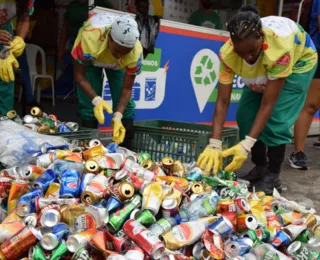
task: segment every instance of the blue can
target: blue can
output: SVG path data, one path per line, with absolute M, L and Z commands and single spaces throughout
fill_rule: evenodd
M 195 168 L 195 170 L 194 168 L 187 177 L 188 180 L 193 181 L 200 181 L 202 176 L 202 172 L 199 168 Z
M 175 214 L 177 215 L 173 216 L 173 218 L 176 222 L 178 226 L 181 222 L 182 224 L 182 219 L 180 215 L 181 214 Z
M 42 193 L 41 189 L 35 189 L 21 196 L 19 200 L 17 201 L 15 209 L 16 213 L 20 216 L 25 216 L 31 213 L 33 213 L 37 211 L 37 204 L 38 200 L 36 200 L 40 197 L 43 197 L 43 193 Z
M 63 133 L 67 132 L 71 132 L 71 131 L 68 127 L 68 126 L 62 124 L 62 126 L 61 124 L 58 128 L 58 132 Z
M 81 195 L 84 191 L 86 187 L 89 183 L 96 175 L 92 173 L 86 173 L 82 175 L 82 177 L 80 187 L 80 193 Z
M 43 154 L 48 152 L 50 150 L 54 150 L 58 149 L 60 150 L 69 149 L 69 145 L 65 144 L 66 145 L 61 145 L 55 146 L 48 143 L 43 143 L 41 146 L 41 151 Z
M 82 163 L 70 161 L 59 159 L 57 160 L 55 160 L 53 165 L 52 170 L 59 176 L 61 176 L 62 172 L 65 170 L 69 169 L 73 169 L 77 170 L 80 174 L 83 173 L 84 168 L 84 164 Z
M 69 227 L 67 224 L 63 223 L 58 223 L 52 228 L 52 232 L 51 233 L 47 233 L 43 235 L 40 241 L 41 246 L 46 250 L 52 250 L 54 249 L 61 243 L 62 239 L 67 239 L 67 237 L 69 234 Z
M 273 247 L 277 248 L 281 245 L 289 245 L 292 241 L 291 237 L 287 233 L 282 230 L 280 230 L 275 236 L 271 244 L 272 244 Z
M 108 144 L 106 148 L 109 154 L 110 153 L 116 153 L 119 146 L 117 143 L 113 142 L 109 144 Z
M 227 244 L 225 248 L 225 253 L 228 258 L 230 258 L 238 256 L 242 256 L 248 253 L 252 247 L 247 244 L 240 241 L 234 241 L 227 243 Z
M 233 227 L 232 223 L 225 217 L 223 216 L 219 218 L 211 224 L 208 227 L 209 230 L 218 232 L 221 236 L 223 236 L 227 235 L 232 231 Z
M 111 211 L 122 207 L 123 205 L 116 197 L 112 196 L 110 196 L 107 202 L 107 205 L 105 206 L 108 211 Z
M 72 198 L 77 197 L 78 194 L 80 189 L 80 180 L 79 182 L 80 175 L 78 171 L 73 169 L 67 169 L 62 172 L 61 179 L 60 197 L 65 198 Z
M 36 181 L 32 183 L 32 187 L 36 189 L 37 188 L 41 189 L 44 193 L 45 193 L 51 183 L 55 181 L 56 177 L 56 175 L 54 171 L 50 169 L 49 169 L 45 171 Z

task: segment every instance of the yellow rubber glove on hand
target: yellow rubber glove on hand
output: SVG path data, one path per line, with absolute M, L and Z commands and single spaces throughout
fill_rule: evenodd
M 14 67 L 15 69 L 19 68 L 19 64 L 15 57 L 14 56 L 11 50 L 8 50 L 9 55 L 4 59 L 0 59 L 0 79 L 5 82 L 14 81 L 15 79 L 14 73 L 13 71 Z
M 197 161 L 197 165 L 208 174 L 209 174 L 213 167 L 214 174 L 218 174 L 217 173 L 218 170 L 222 169 L 222 159 L 221 155 L 222 149 L 222 141 L 220 140 L 214 139 L 210 139 L 209 145 L 206 148 L 200 155 Z
M 113 111 L 112 110 L 108 103 L 105 101 L 99 96 L 96 96 L 92 101 L 93 106 L 94 104 L 94 115 L 100 124 L 104 124 L 105 120 L 104 111 L 105 110 L 108 112 L 106 113 L 112 114 Z
M 24 40 L 20 37 L 19 36 L 15 36 L 13 40 L 11 41 L 10 46 L 12 47 L 12 51 L 14 56 L 17 57 L 21 56 L 24 50 L 26 45 Z
M 242 166 L 247 159 L 248 158 L 248 154 L 251 150 L 256 141 L 257 140 L 246 135 L 245 139 L 238 144 L 222 152 L 221 155 L 223 158 L 231 156 L 234 156 L 232 161 L 225 169 L 225 171 L 229 171 L 233 172 L 237 170 L 242 167 Z
M 113 132 L 113 136 L 112 140 L 118 144 L 124 143 L 123 142 L 125 137 L 126 131 L 126 130 L 123 125 L 121 120 L 122 120 L 123 115 L 119 112 L 115 112 L 112 121 Z

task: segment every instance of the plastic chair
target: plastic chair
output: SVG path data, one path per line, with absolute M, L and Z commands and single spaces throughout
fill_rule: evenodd
M 39 104 L 40 102 L 41 90 L 41 86 L 39 80 L 37 83 L 37 79 L 50 79 L 52 84 L 52 97 L 53 107 L 55 104 L 55 94 L 54 81 L 52 76 L 51 75 L 47 75 L 46 71 L 46 58 L 44 50 L 40 47 L 36 45 L 32 44 L 26 44 L 26 49 L 27 59 L 29 67 L 30 77 L 32 83 L 33 93 L 37 90 L 37 94 L 36 99 Z M 36 61 L 38 52 L 40 52 L 42 65 L 41 72 L 41 74 L 38 74 Z

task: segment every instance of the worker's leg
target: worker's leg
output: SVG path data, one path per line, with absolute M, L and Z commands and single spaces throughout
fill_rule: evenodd
M 78 85 L 77 90 L 79 102 L 79 110 L 82 121 L 82 126 L 84 127 L 93 128 L 97 128 L 98 123 L 94 115 L 93 111 L 94 107 L 91 100 L 89 98 L 82 90 Z M 102 86 L 103 82 L 102 75 L 102 69 L 98 67 L 90 66 L 87 67 L 86 77 L 97 94 L 97 95 L 101 95 L 102 91 Z
M 316 67 L 314 69 L 308 72 L 300 74 L 293 74 L 287 78 L 280 95 L 273 109 L 273 111 L 264 129 L 258 138 L 268 146 L 268 171 L 263 180 L 261 180 L 255 184 L 257 190 L 261 190 L 268 194 L 272 194 L 274 188 L 281 190 L 280 174 L 281 170 L 281 166 L 284 160 L 285 152 L 285 145 L 291 142 L 292 136 L 291 128 L 298 117 L 306 99 L 307 95 Z
M 109 82 L 110 90 L 112 98 L 113 106 L 113 111 L 116 112 L 117 106 L 118 103 L 120 98 L 124 80 L 125 71 L 123 70 L 106 70 L 107 77 Z M 120 145 L 129 149 L 132 149 L 132 143 L 134 135 L 133 121 L 135 110 L 135 104 L 134 102 L 131 98 L 123 114 L 123 116 L 122 123 L 126 130 L 126 133 L 125 137 L 124 142 Z
M 244 138 L 249 132 L 252 125 L 255 119 L 256 115 L 261 103 L 262 95 L 254 92 L 249 89 L 250 88 L 245 87 L 238 105 L 237 114 L 237 122 L 239 127 L 240 135 L 240 140 L 246 139 Z M 267 164 L 266 145 L 262 141 L 258 140 L 253 147 L 251 151 L 252 161 L 256 166 L 245 176 L 241 177 L 251 182 L 256 181 L 262 178 L 265 174 L 267 170 Z

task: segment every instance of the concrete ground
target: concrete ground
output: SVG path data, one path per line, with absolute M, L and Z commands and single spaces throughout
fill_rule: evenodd
M 313 143 L 318 139 L 315 137 L 309 137 L 305 145 L 305 152 L 308 157 L 308 162 L 309 170 L 299 170 L 291 168 L 287 163 L 288 157 L 294 148 L 293 144 L 287 145 L 286 152 L 286 157 L 285 162 L 282 167 L 281 178 L 283 185 L 286 190 L 282 192 L 282 196 L 286 197 L 287 199 L 299 201 L 300 200 L 304 200 L 307 198 L 313 200 L 314 206 L 318 213 L 320 212 L 320 149 L 313 148 Z M 239 176 L 244 175 L 254 167 L 252 163 L 249 159 L 239 172 Z

